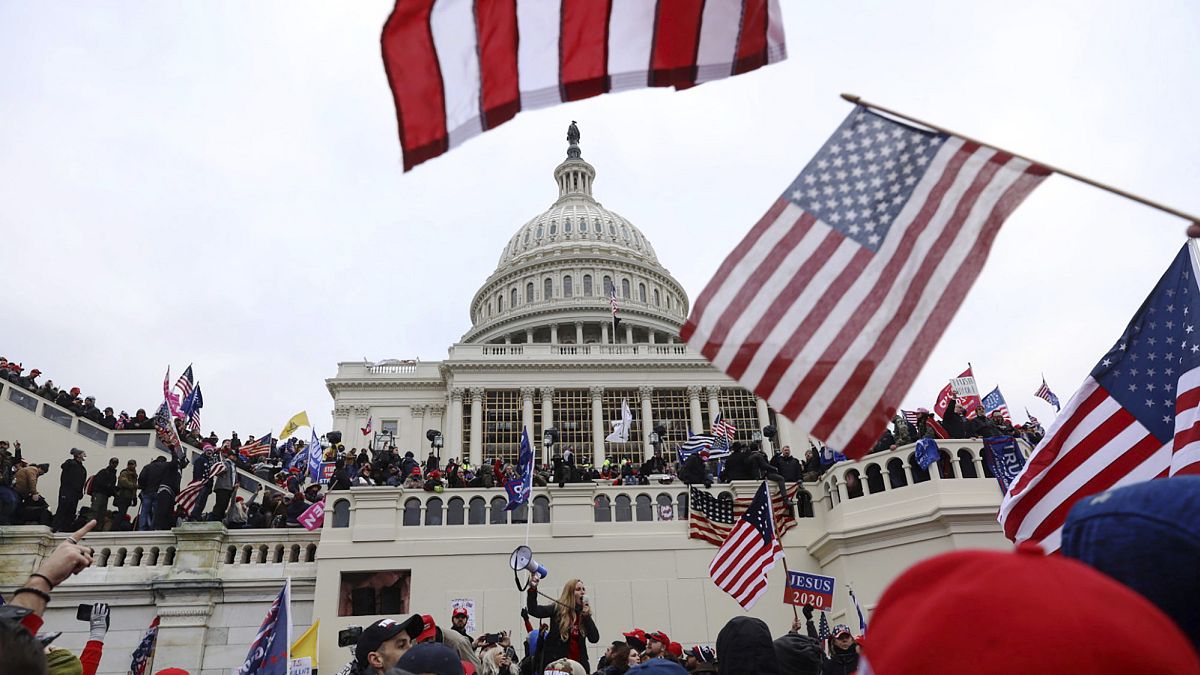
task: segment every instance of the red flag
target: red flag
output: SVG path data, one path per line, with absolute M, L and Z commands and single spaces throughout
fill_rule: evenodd
M 943 418 L 949 404 L 951 391 L 957 392 L 957 401 L 962 404 L 968 419 L 976 417 L 976 408 L 981 405 L 981 400 L 971 367 L 969 367 L 956 378 L 952 379 L 940 392 L 933 412 Z
M 395 102 L 405 171 L 513 118 L 518 112 L 628 89 L 671 86 L 680 89 L 743 73 L 787 58 L 779 0 L 722 0 L 662 2 L 616 2 L 612 0 L 519 2 L 512 0 L 398 0 L 381 36 L 384 65 Z

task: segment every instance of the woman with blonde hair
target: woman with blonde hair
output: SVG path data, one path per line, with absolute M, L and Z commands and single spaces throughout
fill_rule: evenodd
M 552 605 L 538 605 L 537 600 L 538 574 L 533 574 L 530 579 L 527 595 L 527 610 L 531 616 L 550 619 L 549 630 L 539 646 L 539 654 L 534 658 L 535 672 L 539 672 L 538 664 L 545 664 L 565 657 L 581 664 L 586 672 L 591 672 L 586 642 L 598 643 L 599 633 L 593 618 L 585 586 L 579 579 L 571 579 L 567 581 L 557 601 Z
M 492 643 L 481 646 L 478 651 L 478 657 L 481 665 L 478 671 L 479 675 L 519 675 L 519 671 L 516 665 L 512 663 L 506 650 L 500 644 Z

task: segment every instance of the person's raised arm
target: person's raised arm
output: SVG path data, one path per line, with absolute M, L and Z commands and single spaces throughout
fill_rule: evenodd
M 81 543 L 82 538 L 96 526 L 96 520 L 91 520 L 52 551 L 39 567 L 12 596 L 10 604 L 28 609 L 32 612 L 22 622 L 32 633 L 36 633 L 42 623 L 41 617 L 51 598 L 50 594 L 53 589 L 71 576 L 89 567 L 92 563 L 94 550 Z
M 539 580 L 539 576 L 535 573 L 530 576 L 529 584 L 527 592 L 527 598 L 526 609 L 530 615 L 539 618 L 549 618 L 553 616 L 554 612 L 554 607 L 550 605 L 539 605 L 537 602 L 537 589 Z

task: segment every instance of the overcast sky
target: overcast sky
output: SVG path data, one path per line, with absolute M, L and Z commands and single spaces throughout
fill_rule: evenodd
M 564 157 L 566 125 L 578 119 L 584 157 L 597 168 L 596 197 L 637 225 L 694 300 L 714 270 L 851 109 L 837 94 L 846 90 L 1036 159 L 1078 171 L 1193 213 L 1199 212 L 1200 5 L 1186 2 L 905 2 L 825 3 L 784 1 L 788 61 L 684 92 L 642 89 L 527 113 L 410 172 L 402 173 L 395 115 L 379 55 L 379 31 L 392 6 L 388 0 L 352 2 L 42 3 L 1 0 L 0 5 L 0 230 L 4 233 L 2 354 L 129 412 L 160 403 L 162 373 L 192 364 L 205 392 L 204 429 L 259 435 L 306 408 L 320 431 L 328 429 L 332 404 L 323 384 L 343 359 L 438 358 L 469 329 L 468 303 L 516 229 L 555 199 L 552 169 Z M 1015 413 L 1027 407 L 1047 423 L 1053 409 L 1032 395 L 1043 374 L 1064 402 L 1117 337 L 1183 242 L 1184 222 L 1056 175 L 1009 218 L 977 283 L 905 400 L 906 407 L 930 406 L 942 384 L 972 362 L 983 392 L 999 383 Z

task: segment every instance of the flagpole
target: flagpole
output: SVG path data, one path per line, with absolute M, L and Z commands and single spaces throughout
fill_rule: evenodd
M 790 575 L 790 567 L 787 561 L 786 554 L 786 550 L 782 543 L 781 535 L 778 531 L 778 527 L 774 527 L 774 535 L 779 543 L 783 568 L 785 575 L 785 589 L 787 586 L 787 580 Z M 764 480 L 763 485 L 766 489 L 769 504 L 768 504 L 773 526 L 775 525 L 774 520 L 774 503 L 771 497 L 771 489 L 768 481 Z M 784 493 L 779 496 L 786 510 L 788 495 Z M 792 604 L 794 619 L 798 620 L 799 616 L 796 605 Z
M 994 148 L 1018 158 L 1037 164 L 1053 172 L 1097 188 L 1178 217 L 1190 222 L 1187 232 L 1188 237 L 1200 237 L 1200 217 L 1165 205 L 1161 203 L 1132 193 L 1064 169 L 1006 150 L 912 116 L 865 100 L 854 94 L 844 93 L 840 95 L 846 101 L 898 117 L 942 133 L 958 137 L 967 141 Z

